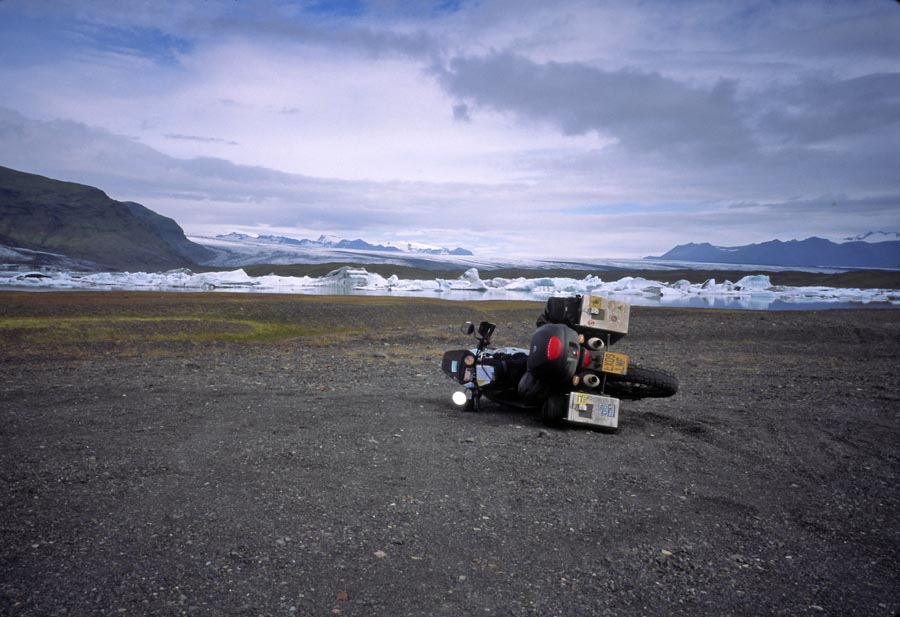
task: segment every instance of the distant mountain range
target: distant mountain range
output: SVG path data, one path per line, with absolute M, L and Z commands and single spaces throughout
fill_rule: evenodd
M 888 236 L 887 232 L 871 232 L 859 236 L 852 241 L 841 243 L 815 237 L 784 242 L 779 240 L 733 247 L 714 246 L 708 243 L 691 243 L 677 246 L 661 256 L 645 258 L 647 259 L 728 264 L 743 264 L 808 267 L 873 268 L 900 269 L 900 241 L 896 240 L 879 242 L 863 241 L 864 238 L 877 237 L 882 234 Z
M 472 252 L 461 248 L 451 249 L 403 242 L 374 244 L 361 239 L 350 240 L 324 235 L 315 240 L 269 235 L 257 236 L 235 233 L 209 238 L 188 239 L 177 222 L 136 203 L 115 201 L 99 189 L 0 167 L 0 266 L 49 267 L 70 270 L 108 270 L 155 271 L 200 265 L 211 267 L 238 267 L 254 264 L 318 263 L 350 260 L 355 263 L 392 263 L 430 268 L 473 264 Z M 819 238 L 783 242 L 778 240 L 735 247 L 714 246 L 708 243 L 679 245 L 661 256 L 646 258 L 671 261 L 790 267 L 877 268 L 900 270 L 900 240 L 897 233 L 880 231 L 861 234 L 842 244 Z M 554 262 L 536 260 L 533 267 L 550 267 Z M 489 257 L 484 263 L 499 267 Z M 577 267 L 592 267 L 581 262 Z
M 361 239 L 349 240 L 339 238 L 335 236 L 321 235 L 317 240 L 303 239 L 298 239 L 282 236 L 265 235 L 253 236 L 246 234 L 232 232 L 232 233 L 216 236 L 217 239 L 225 241 L 285 245 L 307 248 L 318 248 L 343 249 L 436 255 L 473 256 L 472 252 L 462 248 L 451 249 L 439 247 L 434 247 L 406 242 L 402 243 L 372 244 Z
M 38 265 L 52 265 L 67 268 L 74 264 L 79 268 L 124 270 L 133 269 L 166 269 L 193 265 L 213 256 L 211 251 L 188 240 L 175 220 L 160 215 L 137 203 L 115 201 L 97 188 L 0 167 L 0 245 L 7 245 L 1 260 Z

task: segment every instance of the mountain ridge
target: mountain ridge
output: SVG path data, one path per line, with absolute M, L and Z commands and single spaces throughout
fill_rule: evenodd
M 306 248 L 326 248 L 345 249 L 438 255 L 472 256 L 473 252 L 459 247 L 451 249 L 443 247 L 432 247 L 405 242 L 399 243 L 373 244 L 359 238 L 352 240 L 343 239 L 336 236 L 321 234 L 317 240 L 299 239 L 284 236 L 264 235 L 255 236 L 236 232 L 218 235 L 214 238 L 221 240 L 241 242 L 256 242 L 268 244 L 279 244 L 295 246 Z M 401 248 L 397 244 L 406 245 L 406 249 Z
M 212 252 L 186 238 L 182 229 L 173 219 L 160 215 L 138 203 L 117 201 L 96 187 L 53 179 L 0 166 L 0 243 L 10 247 L 60 256 L 88 266 L 113 269 L 150 268 L 164 269 L 194 265 L 211 256 Z
M 775 240 L 759 243 L 732 247 L 718 246 L 708 243 L 690 243 L 679 245 L 662 255 L 649 257 L 644 259 L 714 263 L 809 267 L 870 268 L 900 269 L 900 241 L 867 242 L 860 240 L 838 243 L 818 237 L 812 237 L 802 240 Z

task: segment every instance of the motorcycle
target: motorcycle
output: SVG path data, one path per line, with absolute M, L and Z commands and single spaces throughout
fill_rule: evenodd
M 441 371 L 464 388 L 453 394 L 452 401 L 467 411 L 479 411 L 482 396 L 498 404 L 529 410 L 538 408 L 545 423 L 556 424 L 565 421 L 613 430 L 618 427 L 620 401 L 674 396 L 678 389 L 677 377 L 659 369 L 634 365 L 625 354 L 608 351 L 609 347 L 626 335 L 629 327 L 630 307 L 629 303 L 591 295 L 566 298 L 551 298 L 537 321 L 537 329 L 532 336 L 529 349 L 513 347 L 490 348 L 491 340 L 496 328 L 495 324 L 483 321 L 477 325 L 467 321 L 462 331 L 476 338 L 475 348 L 446 351 L 442 357 Z

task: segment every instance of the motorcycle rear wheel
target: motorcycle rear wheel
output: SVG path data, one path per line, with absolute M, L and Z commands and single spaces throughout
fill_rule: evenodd
M 605 393 L 610 396 L 621 399 L 632 400 L 638 400 L 644 398 L 662 398 L 672 396 L 677 392 L 679 384 L 677 378 L 669 373 L 653 368 L 633 365 L 628 367 L 626 374 L 622 375 L 610 374 L 606 376 L 606 384 Z

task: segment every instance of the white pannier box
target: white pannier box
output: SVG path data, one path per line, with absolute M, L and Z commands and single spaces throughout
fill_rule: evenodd
M 611 397 L 581 392 L 569 392 L 567 420 L 571 422 L 617 429 L 619 413 L 619 400 Z
M 585 328 L 624 335 L 628 330 L 630 310 L 630 304 L 626 302 L 592 295 L 585 295 L 582 299 L 581 310 L 578 325 Z

